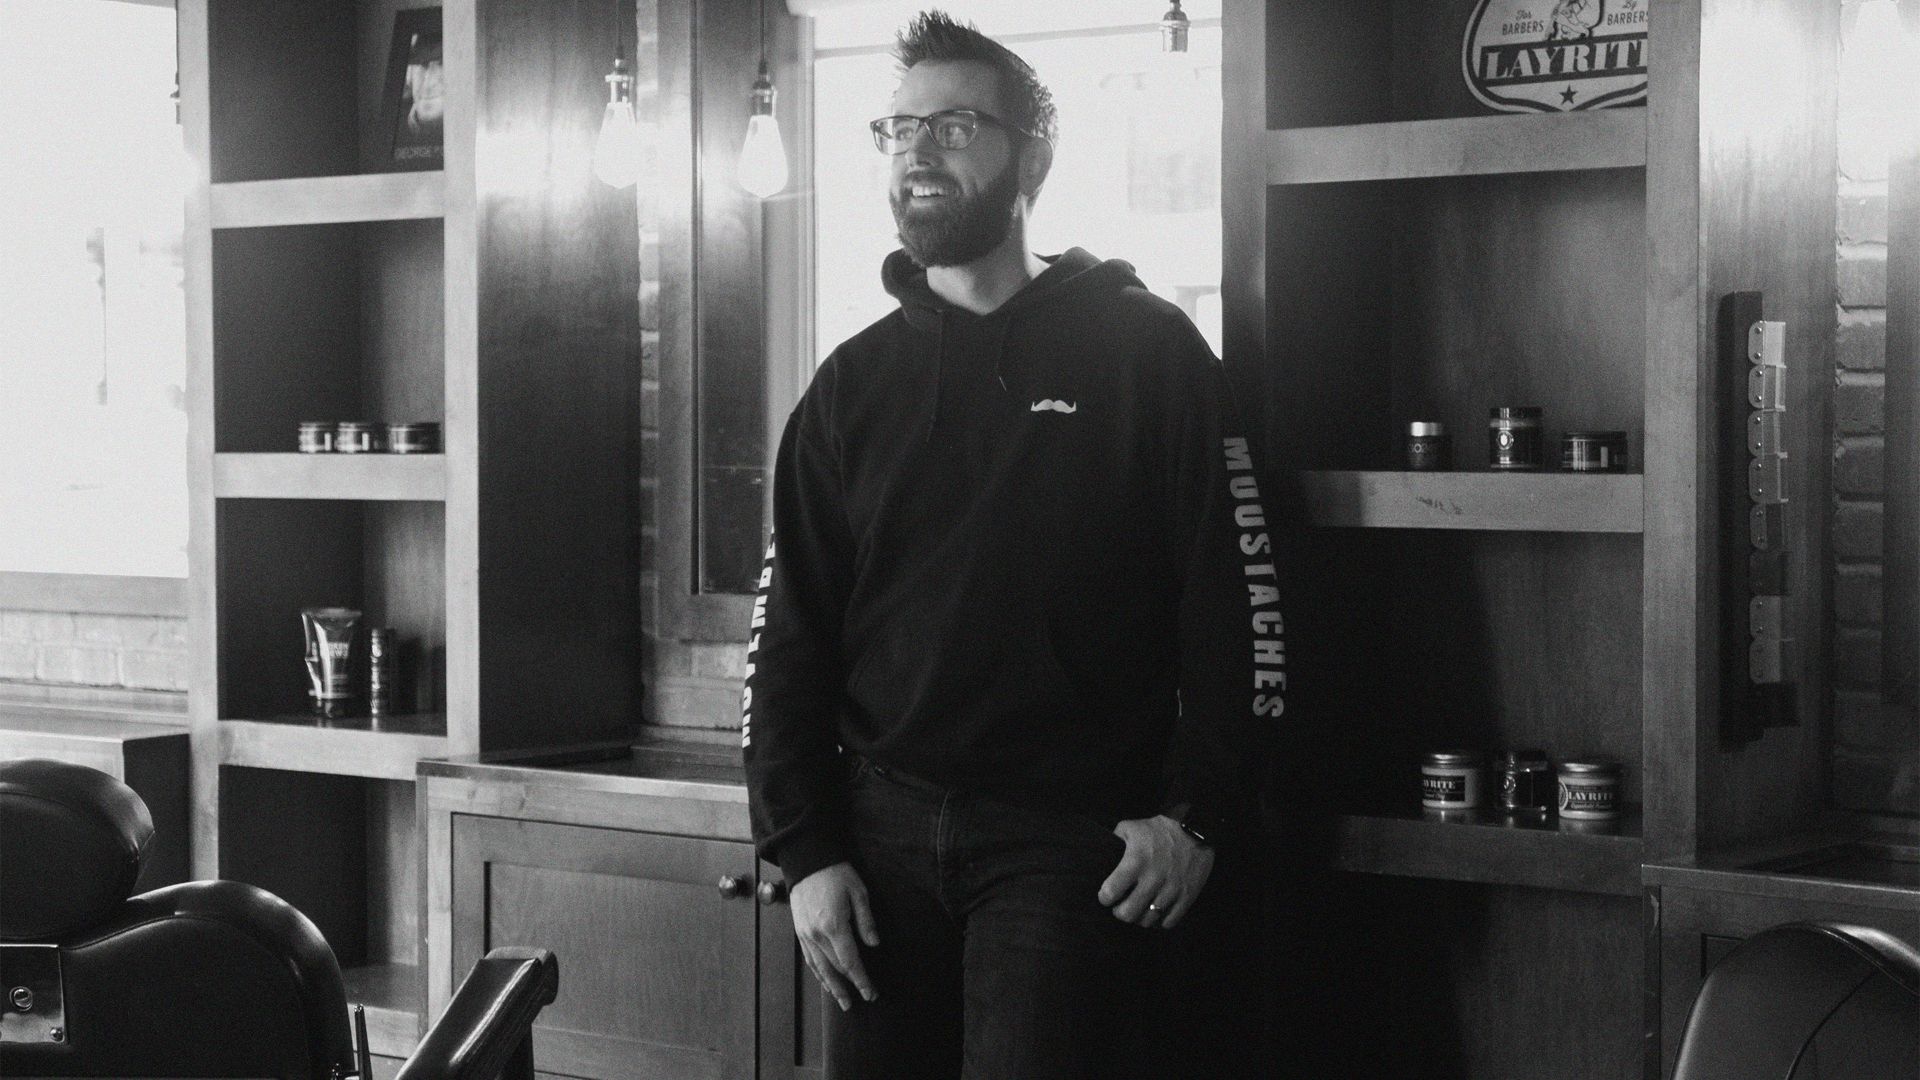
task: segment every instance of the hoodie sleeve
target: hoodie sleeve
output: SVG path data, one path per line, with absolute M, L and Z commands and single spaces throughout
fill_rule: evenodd
M 786 425 L 775 459 L 772 532 L 753 610 L 742 709 L 741 733 L 753 835 L 760 857 L 778 864 L 790 885 L 850 855 L 836 720 L 846 691 L 840 631 L 851 585 L 854 544 L 847 522 L 830 418 L 835 365 L 831 359 L 820 370 Z
M 1189 820 L 1205 822 L 1226 838 L 1246 838 L 1257 830 L 1258 792 L 1274 730 L 1286 708 L 1287 680 L 1279 554 L 1248 438 L 1235 409 L 1225 369 L 1190 322 L 1181 317 L 1169 348 L 1173 370 L 1169 440 L 1171 547 L 1179 575 L 1178 637 L 1180 710 L 1167 760 L 1162 811 L 1189 806 Z

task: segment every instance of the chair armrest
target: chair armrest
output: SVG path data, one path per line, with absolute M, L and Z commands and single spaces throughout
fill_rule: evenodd
M 493 1080 L 513 1058 L 525 1058 L 527 1079 L 531 1080 L 530 1027 L 542 1008 L 556 999 L 558 978 L 556 958 L 548 950 L 504 947 L 493 950 L 470 971 L 446 1009 L 399 1071 L 395 1080 Z

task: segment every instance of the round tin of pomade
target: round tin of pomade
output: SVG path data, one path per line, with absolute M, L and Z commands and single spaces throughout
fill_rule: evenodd
M 436 422 L 415 422 L 411 423 L 395 423 L 387 425 L 387 451 L 396 454 L 421 454 L 438 452 L 440 448 L 440 425 Z
M 341 453 L 372 453 L 381 449 L 380 428 L 375 423 L 361 421 L 342 421 L 337 424 L 334 451 Z
M 1434 810 L 1469 810 L 1479 808 L 1483 802 L 1483 773 L 1484 757 L 1479 751 L 1455 750 L 1427 753 L 1421 761 L 1421 803 L 1424 808 Z
M 1601 471 L 1625 471 L 1628 465 L 1627 435 L 1622 431 L 1569 431 L 1563 435 L 1561 464 L 1564 469 L 1578 472 Z
M 1587 760 L 1583 761 L 1564 761 L 1559 764 L 1557 789 L 1559 817 L 1572 820 L 1610 820 L 1618 817 L 1621 809 L 1621 767 L 1615 763 Z
M 334 448 L 335 436 L 335 425 L 329 422 L 309 421 L 299 423 L 298 434 L 298 448 L 301 453 L 310 454 L 331 452 Z

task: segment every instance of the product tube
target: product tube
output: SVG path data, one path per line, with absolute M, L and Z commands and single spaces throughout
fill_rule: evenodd
M 350 699 L 351 646 L 361 611 L 337 607 L 304 608 L 301 613 L 306 639 L 306 662 L 309 681 L 309 694 L 318 706 Z

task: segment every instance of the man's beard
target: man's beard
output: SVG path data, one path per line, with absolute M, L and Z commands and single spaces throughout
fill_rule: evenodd
M 921 267 L 962 265 L 976 260 L 1000 246 L 1012 231 L 1015 205 L 1020 193 L 1016 158 L 978 195 L 955 194 L 943 197 L 931 206 L 911 206 L 910 181 L 889 192 L 889 200 L 897 225 L 900 242 L 911 259 Z

